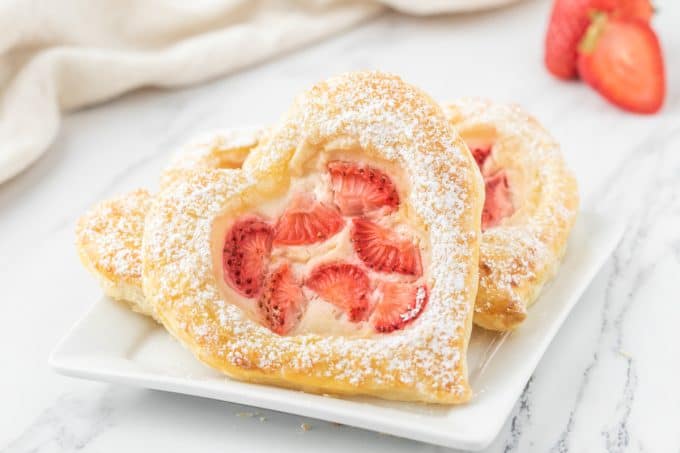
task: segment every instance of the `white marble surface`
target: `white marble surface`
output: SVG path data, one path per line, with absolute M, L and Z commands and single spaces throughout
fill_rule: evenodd
M 54 374 L 45 363 L 50 351 L 79 316 L 99 297 L 100 290 L 78 263 L 72 243 L 74 222 L 80 213 L 98 199 L 142 185 L 151 186 L 169 151 L 193 133 L 221 125 L 272 122 L 300 89 L 328 75 L 352 69 L 377 68 L 396 72 L 443 100 L 466 95 L 481 95 L 504 101 L 516 101 L 540 118 L 562 143 L 569 162 L 577 174 L 584 202 L 628 218 L 624 240 L 590 287 L 546 353 L 505 426 L 487 452 L 680 452 L 680 329 L 680 297 L 676 286 L 680 273 L 680 6 L 676 0 L 656 1 L 660 11 L 655 23 L 666 51 L 669 94 L 663 113 L 650 117 L 632 116 L 609 106 L 582 84 L 559 82 L 548 76 L 541 63 L 542 41 L 549 2 L 531 0 L 499 11 L 420 20 L 389 13 L 344 35 L 206 85 L 173 92 L 145 90 L 101 106 L 67 115 L 57 142 L 33 168 L 0 187 L 0 358 L 0 451 L 9 453 L 66 451 L 107 452 L 130 451 L 284 451 L 426 452 L 444 449 L 360 430 L 208 400 L 71 379 Z M 267 418 L 239 416 L 243 412 L 258 412 Z M 300 423 L 308 423 L 312 430 L 302 431 Z

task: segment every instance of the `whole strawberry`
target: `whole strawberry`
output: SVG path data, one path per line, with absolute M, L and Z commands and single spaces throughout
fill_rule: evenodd
M 578 55 L 577 50 L 580 42 L 591 22 L 591 16 L 598 12 L 607 12 L 624 19 L 633 18 L 648 21 L 651 17 L 653 10 L 649 0 L 555 0 L 549 22 L 545 44 L 545 64 L 549 71 L 557 77 L 564 79 L 572 79 L 578 76 L 577 65 Z
M 577 78 L 577 51 L 580 40 L 590 24 L 590 14 L 597 11 L 611 11 L 614 7 L 617 0 L 555 0 L 552 11 L 545 41 L 545 64 L 549 71 L 556 76 L 563 79 Z

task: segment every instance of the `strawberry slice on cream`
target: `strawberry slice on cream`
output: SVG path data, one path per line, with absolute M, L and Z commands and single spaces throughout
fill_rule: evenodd
M 306 333 L 368 335 L 384 334 L 403 329 L 420 315 L 425 306 L 428 292 L 420 243 L 400 208 L 399 193 L 389 170 L 371 164 L 344 159 L 320 162 L 310 173 L 291 182 L 288 192 L 255 213 L 246 213 L 236 219 L 227 232 L 223 249 L 223 274 L 227 290 L 237 293 L 241 305 L 265 326 L 279 335 L 292 335 Z
M 485 184 L 485 201 L 482 214 L 482 231 L 498 226 L 504 218 L 509 217 L 516 211 L 513 202 L 513 194 L 507 173 L 503 168 L 500 168 L 492 162 L 493 158 L 493 144 L 487 144 L 481 145 L 475 144 L 470 144 L 469 148 L 482 174 Z

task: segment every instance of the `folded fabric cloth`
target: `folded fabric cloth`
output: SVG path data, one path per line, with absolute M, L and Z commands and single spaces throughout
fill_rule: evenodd
M 0 156 L 0 183 L 24 169 L 43 153 L 57 134 L 61 112 L 102 101 L 141 86 L 173 87 L 199 82 L 225 74 L 339 31 L 377 14 L 387 5 L 416 14 L 451 11 L 510 0 L 377 0 L 373 1 L 351 0 L 195 0 L 188 2 L 176 0 L 41 0 L 8 0 L 0 4 Z

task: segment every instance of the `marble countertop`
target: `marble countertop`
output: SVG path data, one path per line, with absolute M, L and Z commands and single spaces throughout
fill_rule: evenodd
M 44 157 L 25 173 L 0 186 L 0 357 L 0 449 L 1 453 L 71 451 L 102 452 L 133 451 L 233 451 L 360 452 L 431 452 L 445 449 L 352 428 L 210 400 L 66 378 L 51 371 L 46 359 L 58 341 L 102 292 L 79 265 L 73 246 L 74 220 L 95 201 L 142 185 L 151 188 L 170 151 L 196 132 L 227 125 L 270 123 L 284 110 L 295 93 L 321 78 L 347 70 L 373 68 L 396 72 L 442 100 L 471 95 L 518 103 L 537 116 L 556 136 L 579 180 L 583 203 L 628 220 L 624 239 L 587 291 L 551 345 L 502 430 L 487 452 L 680 452 L 680 329 L 680 296 L 675 285 L 680 275 L 680 5 L 676 0 L 656 1 L 660 13 L 654 21 L 666 51 L 669 95 L 663 112 L 651 117 L 628 115 L 604 102 L 583 84 L 558 82 L 547 74 L 541 62 L 543 34 L 550 2 L 529 1 L 492 12 L 433 18 L 416 18 L 387 13 L 340 36 L 211 83 L 177 91 L 143 90 L 103 105 L 66 115 L 59 137 Z

